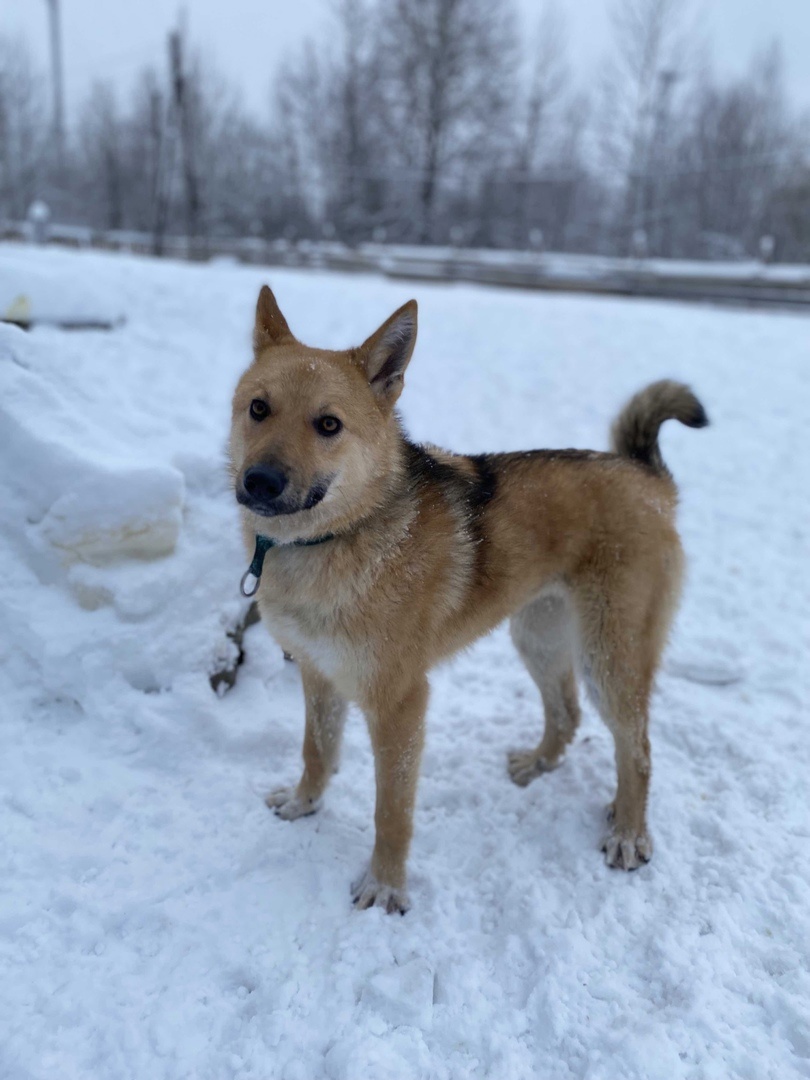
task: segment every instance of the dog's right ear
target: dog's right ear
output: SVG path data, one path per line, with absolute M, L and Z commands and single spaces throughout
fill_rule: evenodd
M 257 303 L 253 341 L 255 354 L 258 356 L 264 349 L 289 341 L 295 340 L 271 290 L 268 286 L 264 284 L 260 291 Z
M 404 373 L 413 353 L 417 331 L 417 304 L 415 300 L 410 300 L 393 314 L 359 349 L 358 353 L 372 389 L 378 398 L 391 406 L 396 402 L 404 386 Z

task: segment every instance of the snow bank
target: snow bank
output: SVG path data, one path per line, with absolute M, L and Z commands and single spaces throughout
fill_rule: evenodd
M 502 630 L 434 674 L 411 865 L 412 910 L 404 919 L 352 911 L 347 888 L 373 844 L 373 762 L 361 718 L 350 716 L 343 762 L 319 814 L 289 825 L 266 812 L 261 793 L 297 777 L 303 718 L 299 676 L 258 625 L 245 635 L 246 661 L 233 691 L 218 699 L 207 676 L 245 604 L 237 592 L 245 561 L 224 466 L 230 391 L 249 354 L 251 314 L 263 271 L 0 246 L 0 283 L 39 279 L 54 293 L 73 282 L 128 319 L 112 334 L 2 331 L 0 410 L 0 961 L 0 1076 L 12 1080 L 358 1080 L 698 1079 L 807 1077 L 810 1058 L 810 814 L 807 795 L 810 611 L 807 416 L 810 410 L 807 322 L 802 317 L 456 287 L 412 287 L 362 277 L 274 271 L 272 281 L 292 328 L 317 345 L 356 344 L 414 291 L 420 301 L 420 338 L 402 405 L 413 435 L 469 451 L 548 446 L 605 446 L 608 424 L 623 399 L 646 381 L 668 375 L 695 383 L 714 423 L 704 432 L 665 428 L 664 455 L 682 488 L 681 525 L 690 566 L 684 602 L 652 711 L 654 861 L 631 876 L 606 870 L 598 849 L 615 775 L 610 735 L 589 709 L 563 766 L 521 791 L 506 779 L 505 751 L 540 738 L 540 701 Z M 135 506 L 159 538 L 148 559 L 120 544 L 122 524 Z M 80 555 L 53 546 L 70 534 Z
M 81 422 L 64 408 L 59 396 L 37 371 L 38 349 L 21 330 L 0 324 L 0 457 L 6 464 L 6 481 L 25 516 L 15 519 L 35 547 L 38 539 L 51 544 L 65 562 L 81 561 L 98 564 L 125 558 L 154 558 L 167 555 L 175 548 L 180 530 L 184 492 L 183 474 L 177 469 L 162 464 L 140 466 L 121 461 L 93 459 L 81 452 Z

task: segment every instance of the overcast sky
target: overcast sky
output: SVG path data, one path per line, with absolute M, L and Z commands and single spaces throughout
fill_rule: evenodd
M 316 35 L 328 17 L 331 0 L 186 0 L 185 6 L 193 41 L 215 57 L 225 75 L 242 85 L 252 108 L 259 114 L 267 110 L 269 80 L 279 60 L 307 35 Z M 176 21 L 177 6 L 166 0 L 137 0 L 131 4 L 107 0 L 61 0 L 68 114 L 70 119 L 96 78 L 112 78 L 125 89 L 139 68 L 150 61 L 162 61 L 166 54 L 165 37 L 168 26 Z M 782 43 L 787 66 L 787 87 L 795 100 L 810 108 L 810 0 L 703 0 L 705 15 L 703 22 L 712 43 L 716 69 L 722 74 L 735 74 L 745 67 L 753 51 L 776 38 Z M 607 11 L 610 0 L 572 0 L 559 6 L 567 13 L 571 58 L 579 78 L 585 83 L 606 47 L 609 30 Z M 0 5 L 0 33 L 24 38 L 43 65 L 47 59 L 47 0 L 4 0 Z M 528 27 L 535 23 L 541 0 L 516 0 Z

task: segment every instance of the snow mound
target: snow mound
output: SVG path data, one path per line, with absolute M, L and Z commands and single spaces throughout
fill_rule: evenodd
M 124 558 L 155 558 L 170 554 L 176 546 L 182 521 L 185 482 L 181 470 L 165 464 L 135 465 L 111 456 L 105 461 L 81 451 L 81 422 L 69 412 L 54 389 L 38 371 L 39 349 L 17 328 L 0 324 L 0 456 L 8 465 L 6 478 L 25 512 L 24 530 L 32 550 L 46 541 L 66 564 L 77 561 L 101 564 Z

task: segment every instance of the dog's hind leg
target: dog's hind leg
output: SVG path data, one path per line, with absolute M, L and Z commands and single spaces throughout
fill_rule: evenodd
M 297 787 L 276 789 L 266 797 L 266 804 L 284 819 L 290 820 L 313 813 L 317 810 L 322 796 L 332 774 L 336 771 L 347 709 L 347 704 L 322 675 L 306 664 L 301 664 L 301 670 L 306 706 L 305 734 L 303 748 L 304 770 Z
M 578 726 L 580 717 L 573 663 L 573 643 L 570 605 L 562 593 L 549 593 L 533 601 L 514 616 L 510 623 L 511 635 L 518 651 L 541 694 L 545 718 L 544 736 L 538 746 L 531 749 L 510 752 L 508 759 L 508 768 L 511 779 L 520 786 L 525 786 L 542 773 L 554 769 L 559 763 Z
M 610 829 L 602 845 L 609 866 L 632 871 L 651 858 L 653 847 L 646 821 L 651 762 L 648 729 L 649 705 L 653 682 L 677 596 L 680 573 L 680 552 L 677 546 L 664 554 L 657 566 L 621 571 L 580 584 L 574 593 L 584 678 L 595 705 L 614 737 L 618 792 L 608 811 Z

